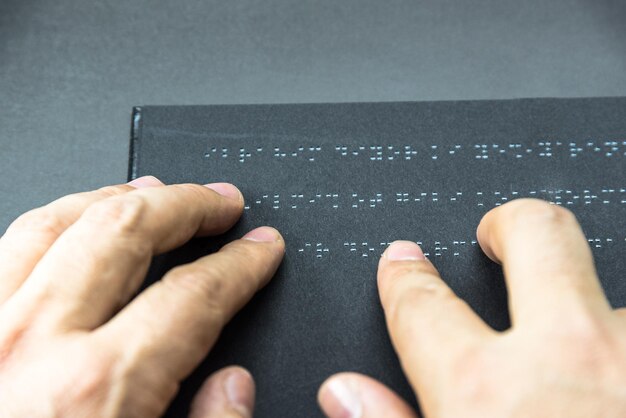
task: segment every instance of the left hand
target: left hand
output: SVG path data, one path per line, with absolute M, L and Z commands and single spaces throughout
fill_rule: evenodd
M 14 222 L 0 240 L 0 417 L 5 418 L 35 417 L 40 418 L 155 418 L 161 415 L 177 392 L 179 384 L 207 354 L 226 323 L 273 275 L 284 254 L 284 243 L 278 231 L 264 226 L 225 246 L 218 252 L 172 270 L 128 304 L 144 279 L 153 255 L 174 249 L 193 237 L 219 234 L 229 229 L 239 218 L 243 209 L 243 197 L 237 188 L 227 183 L 164 185 L 154 177 L 145 177 L 127 184 L 108 187 L 95 191 L 67 196 L 23 215 Z M 191 418 L 251 417 L 254 398 L 254 385 L 249 373 L 240 368 L 232 367 L 218 372 L 208 380 L 195 399 Z

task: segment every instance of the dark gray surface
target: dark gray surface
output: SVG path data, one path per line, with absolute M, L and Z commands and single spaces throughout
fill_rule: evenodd
M 91 2 L 78 0 L 0 0 L 0 230 L 18 213 L 63 194 L 124 180 L 126 175 L 130 112 L 133 105 L 160 104 L 270 103 L 509 98 L 518 97 L 626 95 L 626 3 L 618 0 L 499 0 L 365 1 L 353 0 L 295 1 L 275 0 L 150 2 L 146 0 Z
M 376 286 L 376 266 L 386 245 L 397 238 L 418 241 L 446 282 L 489 324 L 500 331 L 508 327 L 507 297 L 500 269 L 483 254 L 475 240 L 475 229 L 483 215 L 493 207 L 518 197 L 540 197 L 573 210 L 591 244 L 603 288 L 614 307 L 626 307 L 626 257 L 626 210 L 626 98 L 609 99 L 526 100 L 312 105 L 195 106 L 145 107 L 138 111 L 133 171 L 138 176 L 153 173 L 169 183 L 191 181 L 205 184 L 218 178 L 237 184 L 248 199 L 241 221 L 223 237 L 194 241 L 180 250 L 157 257 L 146 280 L 151 284 L 176 265 L 186 264 L 261 225 L 273 225 L 281 231 L 287 244 L 286 254 L 277 275 L 226 328 L 208 358 L 184 384 L 167 417 L 187 417 L 186 410 L 201 383 L 213 371 L 229 364 L 240 364 L 250 369 L 257 382 L 257 417 L 322 417 L 315 401 L 318 388 L 326 377 L 345 370 L 362 372 L 384 382 L 415 405 L 415 398 L 403 375 L 388 339 Z M 422 343 L 416 332 L 415 346 Z

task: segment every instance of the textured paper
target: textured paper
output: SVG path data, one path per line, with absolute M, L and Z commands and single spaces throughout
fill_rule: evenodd
M 379 256 L 390 241 L 402 238 L 419 242 L 449 285 L 491 325 L 500 331 L 509 327 L 505 288 L 500 268 L 484 256 L 475 241 L 475 229 L 482 215 L 495 206 L 520 197 L 539 197 L 571 209 L 581 222 L 595 256 L 602 282 L 614 307 L 626 305 L 626 99 L 529 99 L 504 101 L 212 106 L 150 106 L 134 109 L 129 178 L 152 174 L 168 183 L 229 181 L 240 187 L 247 201 L 243 218 L 232 231 L 217 239 L 194 241 L 179 250 L 155 259 L 146 283 L 159 279 L 171 266 L 194 260 L 254 227 L 269 224 L 283 232 L 287 245 L 285 260 L 273 281 L 232 321 L 205 362 L 184 383 L 167 416 L 184 417 L 191 399 L 206 375 L 223 366 L 237 363 L 250 369 L 258 383 L 256 417 L 321 417 L 315 400 L 318 387 L 330 374 L 346 370 L 364 372 L 391 386 L 417 407 L 389 341 L 376 289 L 376 267 Z

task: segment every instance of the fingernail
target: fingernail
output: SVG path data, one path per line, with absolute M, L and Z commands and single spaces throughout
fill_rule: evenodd
M 388 247 L 384 254 L 387 259 L 392 261 L 417 260 L 424 260 L 425 258 L 423 253 L 420 247 L 416 243 L 409 241 L 395 241 Z
M 330 414 L 330 418 L 360 418 L 363 413 L 363 409 L 360 397 L 357 393 L 340 379 L 332 379 L 327 384 L 327 389 L 330 394 L 335 400 L 340 407 L 341 410 L 324 411 Z
M 205 184 L 204 186 L 212 190 L 225 197 L 238 200 L 241 198 L 241 194 L 237 187 L 229 183 L 213 183 L 209 184 Z
M 251 376 L 247 371 L 240 369 L 235 369 L 227 375 L 223 382 L 225 392 L 231 407 L 246 417 L 251 417 L 254 404 L 254 384 Z
M 127 183 L 127 184 L 136 188 L 142 188 L 162 186 L 165 185 L 160 180 L 153 176 L 144 176 L 133 180 Z
M 260 227 L 253 230 L 249 232 L 241 238 L 248 240 L 260 242 L 274 242 L 278 240 L 280 236 L 277 231 L 273 228 L 264 226 L 265 227 Z

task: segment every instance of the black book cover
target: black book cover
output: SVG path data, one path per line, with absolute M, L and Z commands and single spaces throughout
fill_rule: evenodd
M 475 229 L 482 215 L 492 208 L 518 197 L 537 197 L 565 207 L 575 212 L 588 238 L 605 291 L 614 307 L 626 305 L 626 98 L 599 98 L 595 99 L 530 99 L 491 101 L 195 106 L 148 106 L 134 109 L 129 172 L 130 179 L 151 173 L 167 183 L 230 181 L 238 186 L 247 200 L 241 221 L 229 233 L 217 239 L 199 239 L 155 259 L 145 284 L 158 280 L 172 266 L 194 260 L 258 225 L 272 225 L 281 231 L 288 246 L 284 261 L 273 281 L 226 327 L 211 354 L 184 383 L 167 416 L 184 417 L 191 399 L 206 375 L 223 366 L 237 364 L 249 368 L 257 382 L 256 417 L 322 417 L 316 403 L 316 391 L 325 378 L 338 371 L 359 371 L 383 381 L 417 407 L 417 402 L 404 377 L 388 338 L 376 289 L 376 267 L 379 256 L 391 240 L 402 239 L 418 241 L 449 285 L 498 331 L 508 328 L 507 295 L 500 268 L 483 255 L 475 240 Z

